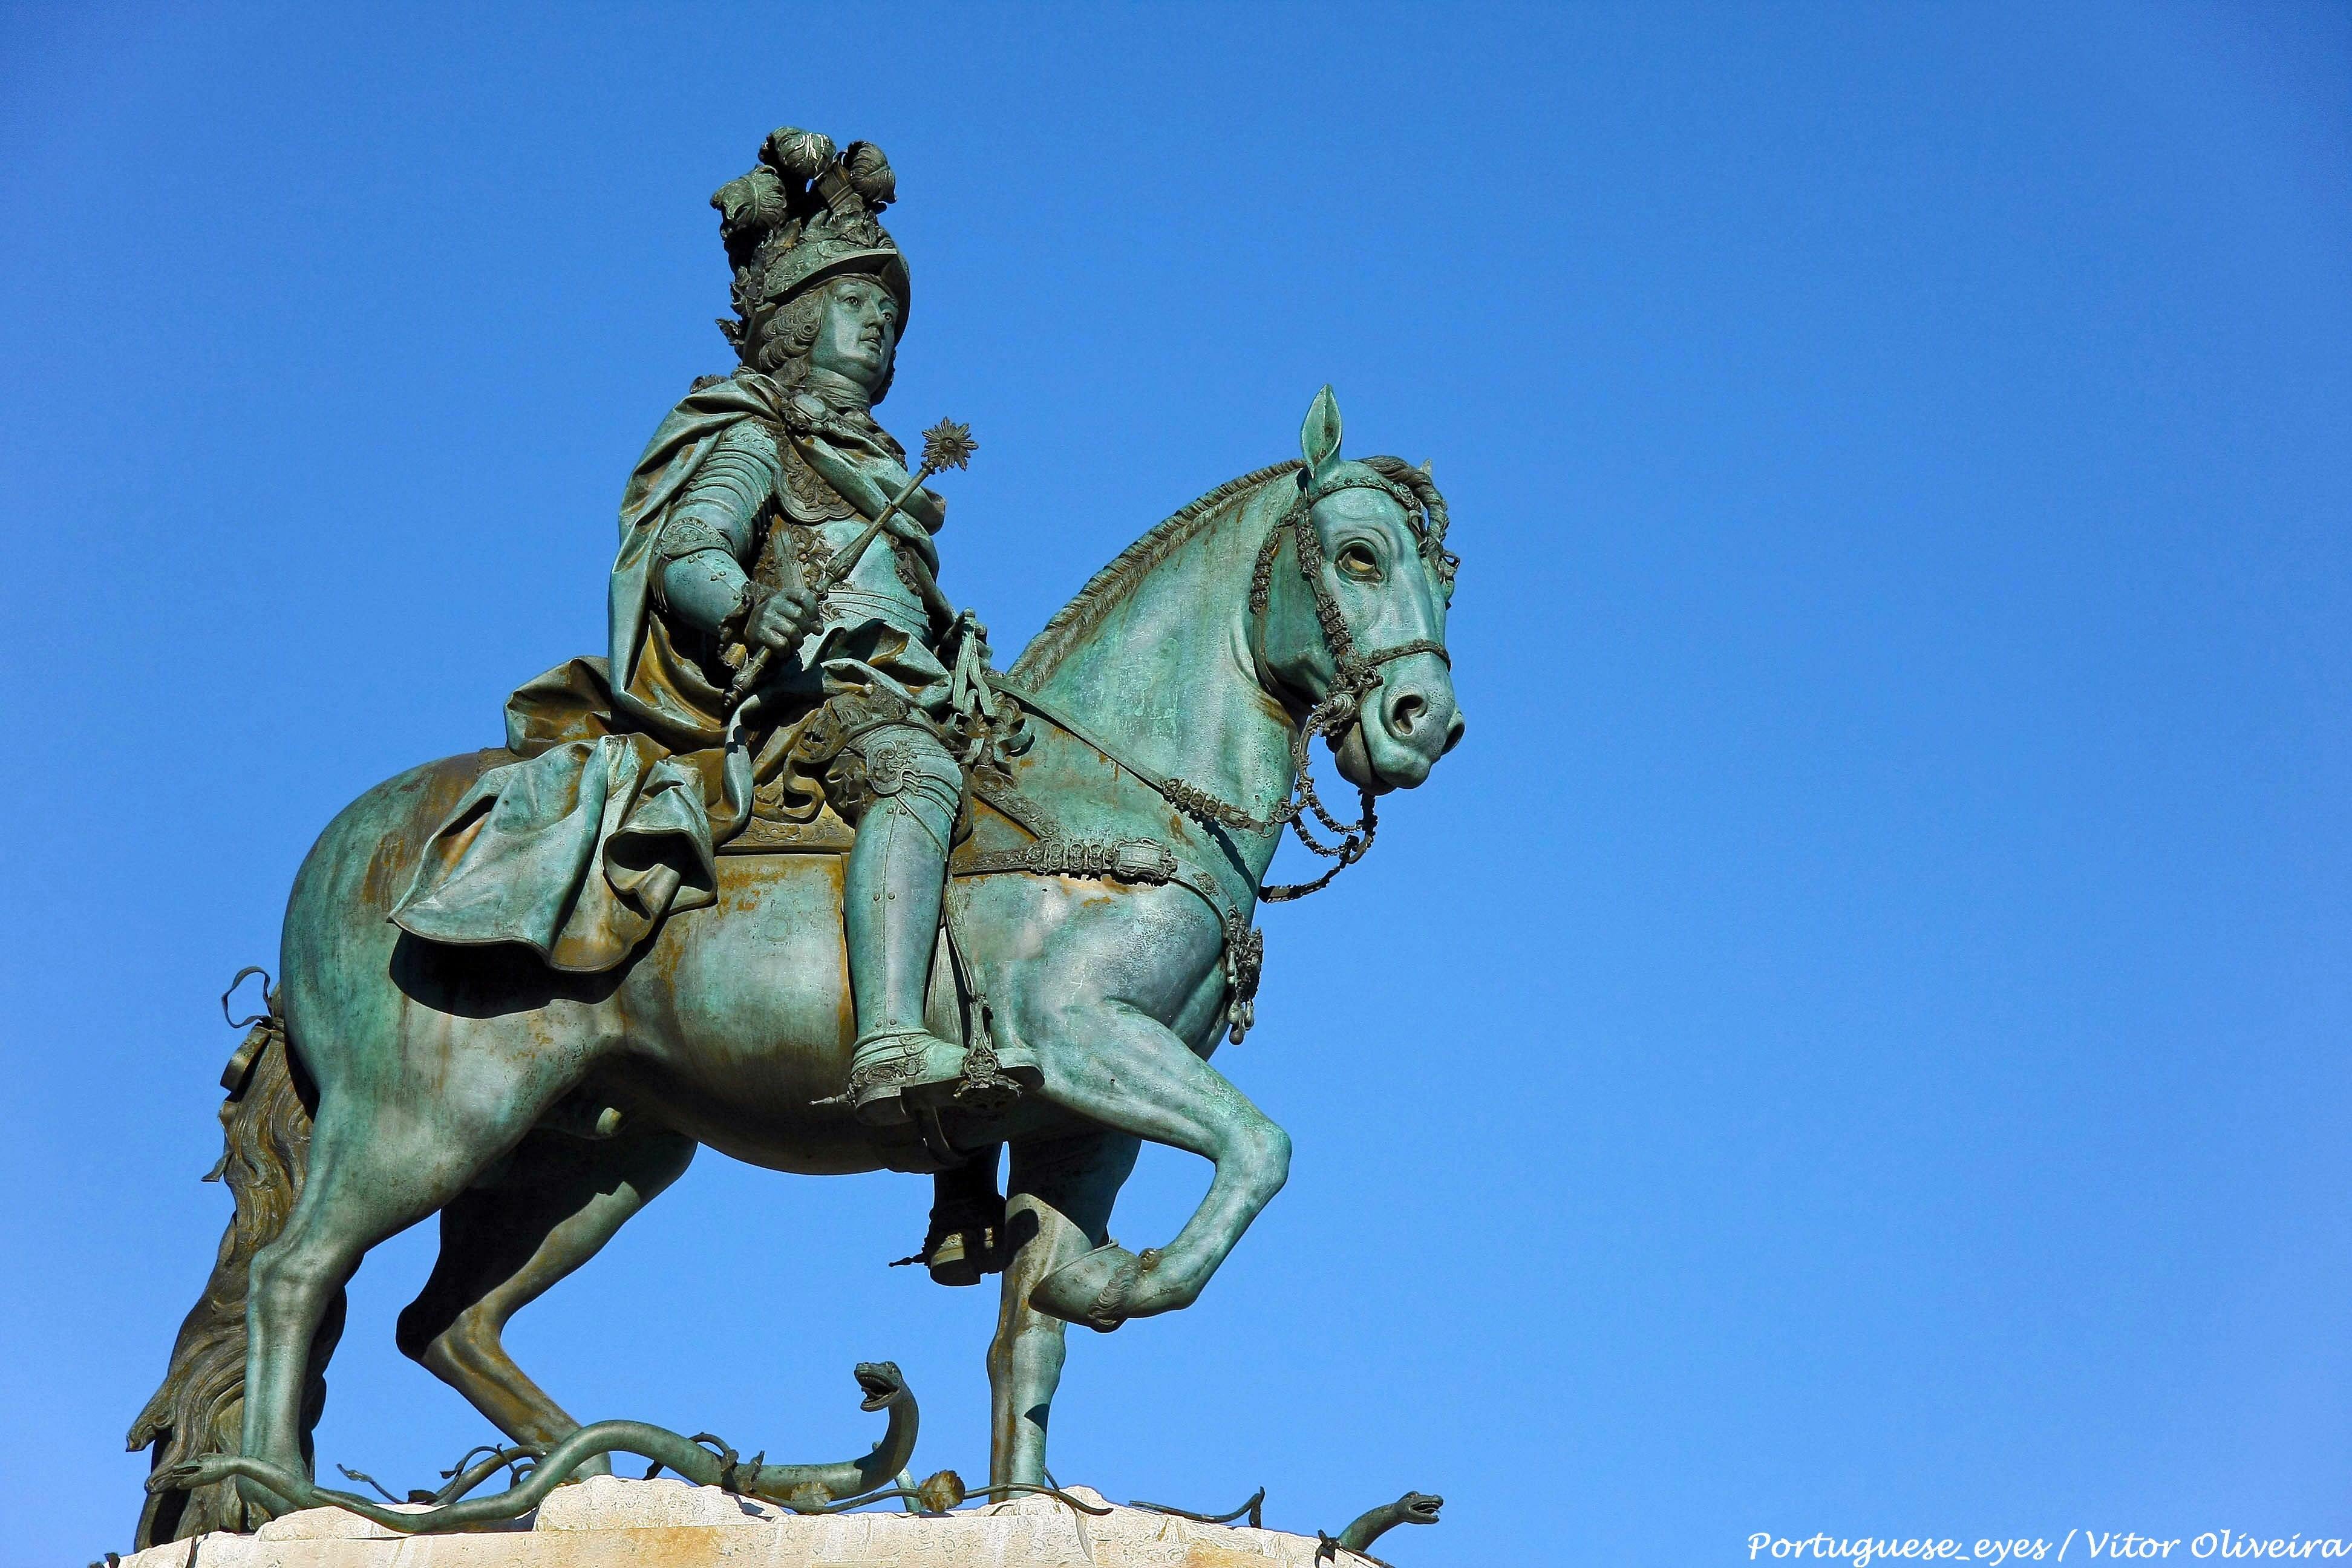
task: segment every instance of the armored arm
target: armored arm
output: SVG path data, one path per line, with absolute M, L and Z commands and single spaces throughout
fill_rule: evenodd
M 656 580 L 662 607 L 678 621 L 721 640 L 742 640 L 754 646 L 785 647 L 796 642 L 814 624 L 814 598 L 803 585 L 792 584 L 770 597 L 752 587 L 743 563 L 758 553 L 760 522 L 774 486 L 773 447 L 764 432 L 747 419 L 724 435 L 664 522 L 655 548 L 660 562 Z

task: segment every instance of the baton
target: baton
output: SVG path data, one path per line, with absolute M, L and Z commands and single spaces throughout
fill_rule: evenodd
M 971 439 L 969 426 L 944 420 L 925 433 L 922 465 L 855 542 L 829 557 L 814 588 L 820 595 L 846 577 L 887 523 L 927 479 L 950 468 L 964 469 L 977 444 Z M 731 712 L 762 677 L 772 660 L 773 649 L 763 646 L 753 651 L 726 693 L 726 708 Z M 938 591 L 934 585 L 926 602 Z

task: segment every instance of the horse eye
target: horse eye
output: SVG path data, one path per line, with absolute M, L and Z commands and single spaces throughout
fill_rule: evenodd
M 1362 543 L 1353 543 L 1344 548 L 1337 556 L 1337 563 L 1342 573 L 1352 578 L 1367 581 L 1376 579 L 1380 574 L 1379 563 L 1371 552 Z

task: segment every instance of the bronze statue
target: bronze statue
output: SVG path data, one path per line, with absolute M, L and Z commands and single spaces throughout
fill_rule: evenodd
M 1454 575 L 1444 503 L 1423 467 L 1341 458 L 1339 408 L 1328 386 L 1307 410 L 1299 458 L 1223 484 L 1152 529 L 1093 579 L 1001 675 L 975 617 L 952 611 L 935 581 L 944 501 L 922 482 L 971 456 L 969 432 L 942 421 L 916 471 L 876 420 L 911 303 L 906 262 L 876 218 L 897 193 L 880 150 L 785 129 L 714 199 L 734 275 L 736 372 L 701 380 L 659 426 L 624 492 L 606 658 L 580 658 L 522 686 L 507 707 L 507 745 L 418 766 L 367 793 L 330 824 L 296 879 L 284 931 L 282 985 L 225 1075 L 232 1229 L 131 1444 L 156 1449 L 142 1543 L 252 1523 L 320 1493 L 308 1474 L 323 1368 L 341 1327 L 342 1284 L 374 1243 L 437 1211 L 443 1251 L 398 1340 L 525 1449 L 598 1470 L 614 1447 L 682 1465 L 687 1440 L 629 1422 L 583 1428 L 506 1355 L 505 1321 L 587 1258 L 683 1171 L 700 1143 L 783 1172 L 929 1171 L 942 1185 L 924 1258 L 950 1283 L 1003 1270 L 1005 1304 L 989 1361 L 995 1410 L 992 1486 L 1038 1488 L 1066 1321 L 1102 1329 L 1190 1304 L 1286 1177 L 1289 1142 L 1207 1058 L 1248 1027 L 1262 952 L 1254 905 L 1314 891 L 1370 847 L 1377 793 L 1418 784 L 1462 734 L 1443 637 Z M 1108 1238 L 1110 1206 L 1144 1139 L 1193 1151 L 1215 1167 L 1202 1206 L 1167 1246 L 1134 1254 Z M 1305 764 L 1317 734 L 1361 797 L 1355 822 L 1318 799 Z M 1311 884 L 1261 885 L 1285 827 L 1334 864 Z M 809 1507 L 874 1478 L 854 1466 L 786 1467 Z M 725 1484 L 765 1485 L 730 1457 Z M 994 1173 L 1010 1146 L 1010 1203 Z

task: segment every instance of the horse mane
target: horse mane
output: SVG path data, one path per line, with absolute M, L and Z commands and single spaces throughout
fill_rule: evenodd
M 1076 595 L 1052 616 L 1017 658 L 1007 673 L 1015 679 L 1033 684 L 1048 679 L 1081 640 L 1089 636 L 1156 566 L 1201 532 L 1225 502 L 1272 479 L 1302 468 L 1300 460 L 1293 459 L 1253 471 L 1217 487 L 1153 527 L 1091 578 Z

